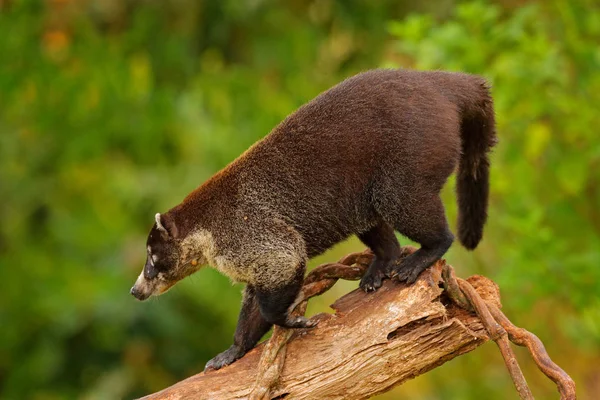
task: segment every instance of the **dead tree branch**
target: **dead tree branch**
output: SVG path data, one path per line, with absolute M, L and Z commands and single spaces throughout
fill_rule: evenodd
M 336 314 L 318 314 L 320 322 L 315 329 L 293 331 L 276 327 L 271 338 L 230 366 L 218 371 L 197 374 L 145 399 L 212 399 L 341 398 L 363 399 L 384 392 L 405 381 L 428 371 L 455 357 L 472 350 L 491 338 L 498 344 L 521 399 L 533 398 L 509 344 L 508 339 L 529 349 L 541 370 L 557 384 L 562 399 L 575 399 L 575 386 L 569 376 L 550 360 L 542 344 L 536 336 L 513 325 L 500 310 L 501 304 L 497 286 L 487 278 L 477 276 L 464 280 L 455 277 L 451 267 L 441 261 L 421 275 L 418 281 L 410 287 L 387 280 L 377 292 L 368 294 L 356 290 L 337 300 L 333 306 Z M 372 258 L 372 253 L 367 251 L 348 255 L 339 261 L 318 267 L 307 276 L 294 313 L 303 315 L 309 298 L 325 292 L 339 279 L 359 280 Z M 403 257 L 415 250 L 404 246 Z

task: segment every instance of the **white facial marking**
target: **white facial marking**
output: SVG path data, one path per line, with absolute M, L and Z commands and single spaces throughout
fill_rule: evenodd
M 145 285 L 146 285 L 146 280 L 144 276 L 144 271 L 142 268 L 142 271 L 138 277 L 135 283 L 136 288 L 137 287 L 141 287 Z
M 155 216 L 156 226 L 157 224 L 157 229 L 167 234 L 168 234 L 167 230 L 166 229 L 162 224 L 161 221 L 161 217 L 160 213 L 157 213 Z

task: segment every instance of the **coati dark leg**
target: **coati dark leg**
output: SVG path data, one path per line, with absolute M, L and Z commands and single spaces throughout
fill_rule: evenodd
M 399 266 L 394 267 L 398 280 L 405 281 L 410 284 L 416 281 L 420 273 L 442 257 L 453 242 L 454 236 L 448 227 L 442 202 L 438 195 L 420 196 L 419 201 L 411 202 L 414 208 L 404 213 L 396 214 L 397 219 L 393 222 L 394 228 L 404 235 L 420 244 L 421 248 L 403 260 Z
M 359 285 L 365 292 L 369 292 L 374 291 L 381 287 L 383 278 L 388 277 L 394 263 L 399 257 L 401 252 L 399 244 L 392 227 L 383 221 L 368 231 L 358 235 L 359 239 L 372 250 L 375 256 L 364 276 L 362 278 Z
M 303 282 L 305 266 L 304 265 L 296 271 L 296 274 L 292 281 L 275 285 L 270 285 L 261 287 L 257 285 L 256 293 L 260 311 L 264 319 L 270 323 L 287 328 L 311 328 L 318 323 L 302 316 L 292 317 L 289 309 L 296 299 L 300 291 Z
M 249 284 L 245 290 L 241 309 L 236 330 L 235 332 L 233 345 L 225 351 L 219 354 L 208 362 L 205 367 L 205 370 L 217 370 L 232 363 L 243 356 L 247 352 L 252 349 L 261 338 L 270 328 L 272 324 L 266 321 L 261 315 L 256 297 L 256 290 Z

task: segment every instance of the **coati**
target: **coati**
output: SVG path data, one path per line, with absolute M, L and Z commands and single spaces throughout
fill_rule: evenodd
M 186 197 L 180 204 L 163 214 L 157 214 L 147 241 L 147 261 L 130 293 L 140 300 L 163 293 L 178 281 L 208 263 L 233 280 L 247 283 L 233 345 L 207 363 L 206 369 L 218 369 L 235 361 L 251 349 L 273 324 L 290 328 L 311 328 L 315 323 L 303 317 L 291 317 L 289 308 L 298 295 L 303 279 L 307 260 L 354 234 L 375 253 L 374 259 L 360 283 L 362 290 L 373 291 L 380 287 L 384 278 L 394 274 L 401 281 L 413 283 L 420 273 L 441 257 L 454 241 L 439 194 L 448 177 L 457 167 L 458 239 L 468 249 L 475 249 L 482 236 L 488 200 L 489 153 L 496 141 L 493 102 L 485 79 L 473 75 L 437 71 L 425 72 L 406 70 L 372 70 L 352 77 L 326 91 L 290 115 L 268 135 Z M 395 231 L 419 243 L 421 248 L 395 266 L 400 250 Z

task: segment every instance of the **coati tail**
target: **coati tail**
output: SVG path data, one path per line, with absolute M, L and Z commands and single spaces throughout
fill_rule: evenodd
M 480 95 L 476 97 L 465 106 L 462 111 L 461 132 L 462 152 L 457 175 L 458 219 L 458 237 L 461 243 L 469 250 L 475 249 L 483 236 L 483 228 L 487 218 L 487 212 L 489 188 L 489 161 L 488 154 L 497 141 L 495 133 L 495 121 L 493 103 L 487 83 L 480 81 L 478 87 Z

